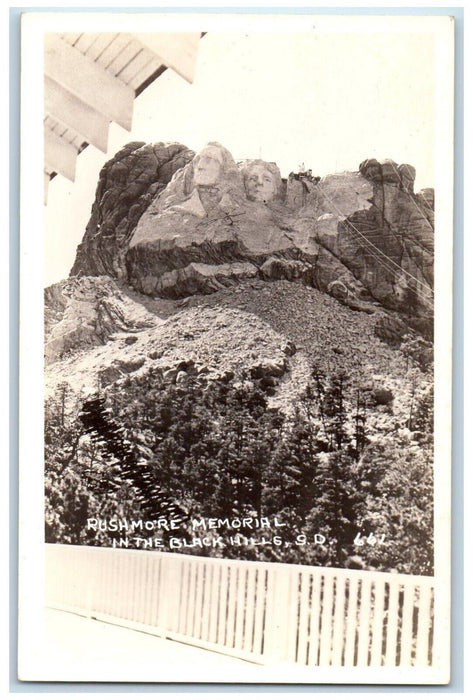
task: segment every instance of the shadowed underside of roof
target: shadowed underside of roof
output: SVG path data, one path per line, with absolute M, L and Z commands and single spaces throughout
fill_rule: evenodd
M 155 33 L 151 34 L 105 33 L 69 33 L 65 34 L 47 34 L 45 38 L 44 69 L 44 93 L 45 97 L 44 132 L 45 204 L 49 181 L 57 172 L 74 182 L 77 155 L 90 143 L 105 153 L 107 152 L 109 125 L 112 120 L 127 130 L 131 130 L 134 99 L 168 67 L 189 82 L 193 81 L 201 33 Z

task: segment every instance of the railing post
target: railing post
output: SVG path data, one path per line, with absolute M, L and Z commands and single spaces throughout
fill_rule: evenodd
M 92 566 L 92 562 L 91 560 L 94 555 L 94 551 L 86 551 L 84 554 L 84 560 L 82 570 L 82 577 L 84 573 L 89 585 L 86 586 L 85 603 L 85 613 L 88 618 L 92 617 L 93 594 L 96 587 L 96 578 L 95 567 Z
M 300 663 L 311 666 L 424 666 L 432 664 L 432 608 L 434 600 L 434 580 L 430 578 L 367 571 L 349 572 L 343 570 L 261 562 L 219 561 L 177 554 L 143 552 L 48 544 L 46 554 L 46 588 L 47 604 L 99 618 L 125 620 L 128 626 L 139 628 L 145 625 L 158 635 L 188 638 L 203 646 L 214 645 L 223 653 L 237 656 L 242 653 L 273 663 Z
M 269 570 L 268 577 L 267 620 L 265 627 L 265 636 L 264 653 L 274 662 L 281 662 L 286 661 L 287 651 L 288 631 L 288 618 L 290 590 L 290 571 L 281 567 L 274 567 Z
M 157 626 L 160 631 L 164 633 L 169 631 L 169 623 L 170 617 L 169 613 L 170 599 L 172 591 L 171 561 L 167 561 L 165 566 L 162 560 L 160 570 L 160 580 L 158 594 L 158 605 Z

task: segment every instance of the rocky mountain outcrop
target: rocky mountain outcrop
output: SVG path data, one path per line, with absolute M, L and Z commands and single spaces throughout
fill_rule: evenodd
M 71 274 L 76 275 L 107 274 L 128 282 L 137 292 L 156 297 L 179 298 L 198 293 L 211 293 L 245 279 L 298 280 L 328 293 L 354 309 L 373 311 L 379 306 L 417 316 L 431 316 L 433 304 L 434 190 L 414 193 L 415 169 L 409 165 L 371 159 L 362 162 L 358 172 L 346 172 L 315 178 L 311 172 L 292 174 L 284 181 L 276 164 L 257 160 L 236 163 L 226 148 L 212 142 L 196 156 L 181 144 L 130 144 L 103 167 L 90 222 Z
M 148 146 L 143 142 L 133 142 L 128 144 L 103 166 L 100 175 L 90 219 L 82 242 L 79 246 L 71 275 L 109 275 L 118 279 L 127 279 L 125 256 L 130 239 L 141 216 L 153 200 L 169 183 L 175 173 L 194 158 L 194 152 L 179 144 L 170 144 L 156 143 Z
M 402 377 L 405 362 L 397 348 L 417 330 L 428 337 L 432 320 L 434 192 L 429 189 L 414 194 L 415 169 L 410 165 L 365 160 L 357 171 L 314 177 L 311 171 L 292 173 L 283 180 L 276 164 L 256 159 L 236 163 L 228 150 L 214 142 L 197 155 L 180 144 L 131 144 L 122 149 L 102 170 L 91 217 L 69 279 L 45 290 L 45 351 L 50 389 L 65 379 L 77 388 L 105 386 L 134 374 L 157 369 L 172 383 L 191 373 L 201 380 L 246 381 L 259 383 L 283 403 L 302 391 L 314 359 L 330 372 L 338 367 L 368 379 L 388 366 Z
M 195 515 L 217 512 L 283 513 L 292 522 L 319 526 L 333 544 L 344 530 L 351 543 L 358 528 L 401 521 L 405 530 L 393 533 L 411 557 L 410 531 L 414 532 L 420 559 L 424 562 L 426 536 L 418 522 L 424 522 L 430 485 L 433 347 L 428 338 L 432 321 L 434 191 L 414 192 L 415 169 L 389 161 L 364 161 L 359 170 L 318 177 L 309 172 L 292 173 L 284 180 L 276 164 L 257 159 L 236 163 L 229 151 L 213 142 L 196 156 L 180 144 L 130 144 L 103 167 L 90 220 L 70 277 L 45 290 L 45 457 L 46 532 L 51 541 L 76 541 L 88 514 L 119 513 L 145 517 L 149 506 L 167 514 L 169 503 Z M 343 548 L 338 560 L 316 560 L 318 565 L 348 566 Z M 409 486 L 427 482 L 427 490 L 415 490 L 415 509 Z M 398 567 L 398 548 L 386 568 Z M 232 550 L 231 557 L 245 558 L 248 550 Z M 326 512 L 337 525 L 327 531 Z M 364 488 L 366 511 L 358 510 Z M 342 500 L 348 502 L 346 513 L 337 508 Z M 252 546 L 247 558 L 258 558 Z M 265 560 L 274 555 L 260 549 Z M 281 561 L 280 547 L 273 560 Z
M 145 306 L 134 300 L 125 290 L 121 290 L 115 281 L 108 277 L 81 277 L 74 278 L 52 285 L 45 290 L 45 359 L 47 364 L 53 362 L 74 351 L 103 344 L 120 335 L 129 338 L 143 329 L 154 327 L 158 321 L 157 316 L 148 311 Z

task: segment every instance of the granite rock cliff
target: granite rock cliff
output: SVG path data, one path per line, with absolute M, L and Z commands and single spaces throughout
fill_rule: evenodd
M 406 359 L 399 349 L 402 343 L 419 342 L 419 331 L 427 340 L 432 331 L 434 190 L 414 191 L 415 169 L 411 166 L 367 159 L 357 171 L 315 177 L 311 171 L 292 173 L 284 180 L 276 164 L 256 159 L 237 163 L 221 144 L 211 143 L 197 155 L 180 144 L 153 144 L 131 143 L 102 168 L 91 217 L 69 278 L 45 290 L 45 350 L 49 390 L 66 380 L 78 393 L 94 391 L 156 367 L 172 383 L 191 373 L 203 381 L 257 381 L 284 406 L 301 393 L 314 360 L 329 372 L 342 370 L 369 383 L 373 375 L 402 383 Z
M 230 153 L 218 143 L 211 143 L 197 155 L 180 144 L 134 144 L 124 147 L 102 170 L 91 218 L 70 274 L 75 275 L 108 275 L 124 281 L 145 295 L 176 299 L 199 293 L 210 293 L 249 279 L 300 281 L 328 293 L 354 309 L 372 311 L 379 307 L 426 319 L 431 315 L 433 303 L 434 202 L 433 189 L 414 194 L 415 169 L 409 165 L 371 159 L 362 162 L 358 171 L 315 177 L 310 172 L 291 174 L 283 181 L 276 164 L 257 160 L 235 163 Z
M 153 200 L 168 184 L 175 172 L 192 160 L 194 153 L 180 144 L 169 144 L 157 143 L 149 146 L 142 142 L 132 142 L 123 147 L 101 170 L 90 217 L 82 243 L 78 247 L 76 258 L 70 275 L 109 275 L 118 279 L 126 279 L 125 256 L 129 241 L 141 216 Z

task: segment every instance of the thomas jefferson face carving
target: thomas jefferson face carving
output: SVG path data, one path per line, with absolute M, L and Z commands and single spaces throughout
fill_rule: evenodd
M 255 164 L 249 168 L 245 178 L 245 186 L 248 198 L 253 201 L 269 202 L 276 196 L 278 187 L 274 174 L 265 166 L 261 164 Z
M 217 184 L 221 175 L 223 163 L 222 155 L 217 147 L 210 146 L 203 149 L 196 158 L 194 164 L 194 184 L 197 186 L 211 186 Z

